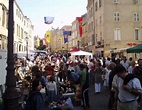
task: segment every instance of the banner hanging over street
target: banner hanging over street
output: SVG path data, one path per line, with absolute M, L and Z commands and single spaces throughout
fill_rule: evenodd
M 44 23 L 47 24 L 52 24 L 54 20 L 54 17 L 44 17 Z
M 83 17 L 77 17 L 77 18 L 79 25 L 79 32 L 81 38 L 82 36 L 82 23 Z

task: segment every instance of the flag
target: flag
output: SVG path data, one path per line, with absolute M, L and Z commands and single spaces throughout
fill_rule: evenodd
M 54 17 L 44 17 L 44 23 L 47 24 L 52 24 L 54 20 Z
M 71 31 L 63 31 L 64 41 L 64 43 L 68 42 L 68 37 L 70 33 L 69 32 Z
M 83 17 L 77 17 L 77 18 L 79 25 L 79 29 L 80 37 L 82 37 L 82 23 Z
M 40 39 L 37 39 L 37 46 L 40 46 Z
M 45 38 L 46 38 L 46 42 L 49 43 L 50 43 L 51 33 L 50 31 L 46 31 Z
M 46 40 L 46 38 L 42 38 L 43 44 L 44 45 L 46 46 L 47 45 Z

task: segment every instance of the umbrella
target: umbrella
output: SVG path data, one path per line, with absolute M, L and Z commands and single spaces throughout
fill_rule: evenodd
M 127 53 L 138 53 L 142 52 L 142 44 L 139 45 L 131 48 L 129 48 L 127 49 Z
M 70 54 L 73 56 L 80 55 L 91 56 L 92 59 L 93 55 L 93 54 L 89 52 L 83 51 L 79 50 L 81 51 L 73 52 Z

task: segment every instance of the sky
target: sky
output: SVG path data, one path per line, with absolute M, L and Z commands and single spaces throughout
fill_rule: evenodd
M 75 17 L 79 17 L 87 12 L 86 8 L 87 6 L 87 1 L 89 0 L 16 0 L 24 15 L 28 17 L 31 21 L 34 26 L 34 35 L 38 35 L 41 38 L 43 38 L 46 31 L 51 29 L 52 26 L 55 29 L 59 27 L 60 28 L 64 26 L 65 25 L 71 25 L 71 23 L 77 18 Z M 44 23 L 44 17 L 48 17 L 46 16 L 53 17 L 54 17 L 54 19 L 53 23 L 49 25 Z

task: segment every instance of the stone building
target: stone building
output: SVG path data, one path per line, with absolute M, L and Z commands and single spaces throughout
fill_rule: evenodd
M 14 1 L 14 52 L 24 51 L 28 51 L 26 50 L 30 51 L 34 50 L 34 34 L 33 36 L 34 26 L 33 26 L 31 21 L 27 16 L 26 17 L 23 13 L 16 1 Z
M 90 36 L 94 34 L 94 45 L 93 43 L 90 45 L 94 46 L 93 45 L 95 46 L 94 52 L 106 56 L 108 56 L 112 54 L 118 54 L 116 55 L 126 54 L 126 52 L 125 52 L 127 48 L 135 46 L 141 43 L 142 37 L 141 39 L 142 28 L 141 30 L 142 24 L 142 15 L 141 17 L 142 9 L 142 1 L 140 0 L 88 0 L 87 10 L 88 14 L 88 20 L 90 24 L 92 22 L 91 14 L 93 17 L 94 27 L 93 25 L 93 24 L 87 28 L 90 28 L 88 29 L 89 31 L 91 27 L 95 31 L 91 34 L 90 30 L 88 36 Z
M 8 30 L 8 0 L 0 0 L 0 49 L 7 49 L 7 44 Z
M 16 0 L 14 2 L 14 47 L 13 45 L 14 49 L 14 53 L 21 51 L 28 51 L 26 50 L 30 51 L 34 49 L 34 43 L 33 36 L 34 26 L 32 24 L 31 20 L 26 16 L 25 16 L 17 3 Z M 0 0 L 0 49 L 7 49 L 7 45 L 8 29 L 8 10 L 9 0 Z

